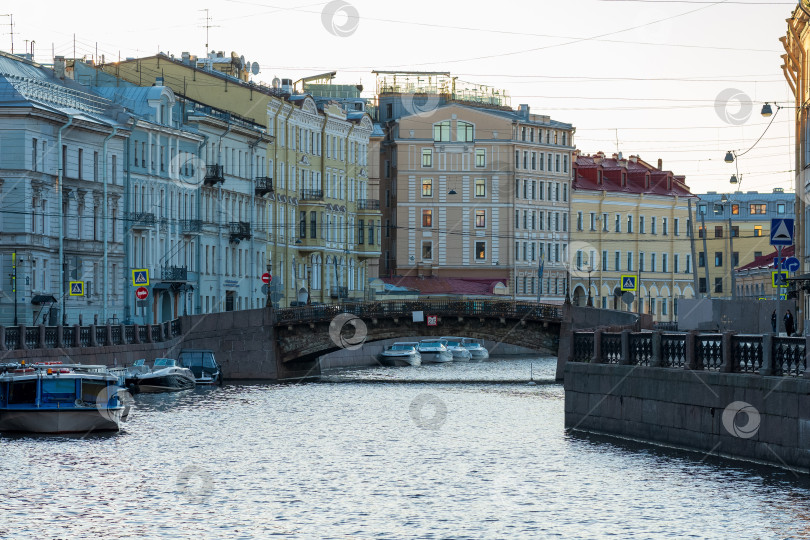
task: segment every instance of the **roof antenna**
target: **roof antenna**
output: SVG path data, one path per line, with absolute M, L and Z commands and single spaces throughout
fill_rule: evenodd
M 616 127 L 615 131 L 616 139 L 616 147 L 617 155 L 619 152 L 619 141 L 618 130 Z

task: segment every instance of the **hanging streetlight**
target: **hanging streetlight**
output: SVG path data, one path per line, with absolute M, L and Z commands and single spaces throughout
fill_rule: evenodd
M 733 163 L 734 161 L 734 156 L 732 152 L 733 151 L 728 151 L 724 159 L 725 162 L 728 163 Z
M 732 175 L 730 179 L 730 183 L 732 184 L 736 184 L 738 183 L 738 179 L 736 175 Z
M 761 115 L 766 118 L 772 116 L 773 113 L 772 108 L 770 104 L 766 102 L 763 106 L 761 111 Z

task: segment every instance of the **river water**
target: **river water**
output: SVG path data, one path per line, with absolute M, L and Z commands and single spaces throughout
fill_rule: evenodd
M 5 538 L 358 538 L 759 538 L 810 537 L 810 481 L 787 471 L 566 432 L 562 386 L 552 383 L 555 360 L 524 358 L 481 363 L 341 371 L 315 383 L 280 385 L 229 385 L 176 394 L 136 396 L 136 409 L 120 434 L 78 436 L 0 436 L 3 475 L 0 484 L 0 537 Z M 539 384 L 526 384 L 532 374 Z

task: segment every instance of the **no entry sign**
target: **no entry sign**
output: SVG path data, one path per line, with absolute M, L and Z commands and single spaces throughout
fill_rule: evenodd
M 139 300 L 144 300 L 148 297 L 149 293 L 148 289 L 145 287 L 140 287 L 136 289 L 136 298 Z
M 266 272 L 266 273 L 263 274 L 261 278 L 263 282 L 263 283 L 268 284 L 271 282 L 272 278 L 271 274 Z

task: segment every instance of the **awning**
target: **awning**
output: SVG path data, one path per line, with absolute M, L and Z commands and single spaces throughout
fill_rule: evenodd
M 51 295 L 35 295 L 32 299 L 31 303 L 35 305 L 39 305 L 51 303 L 56 303 L 55 297 Z
M 152 290 L 155 291 L 168 291 L 172 289 L 172 285 L 171 283 L 161 282 L 157 282 L 152 285 Z
M 810 280 L 810 273 L 806 273 L 804 274 L 798 275 L 791 278 L 788 278 L 788 281 L 805 281 Z
M 175 283 L 174 286 L 174 290 L 181 292 L 192 291 L 194 290 L 194 286 L 192 284 L 188 283 Z

